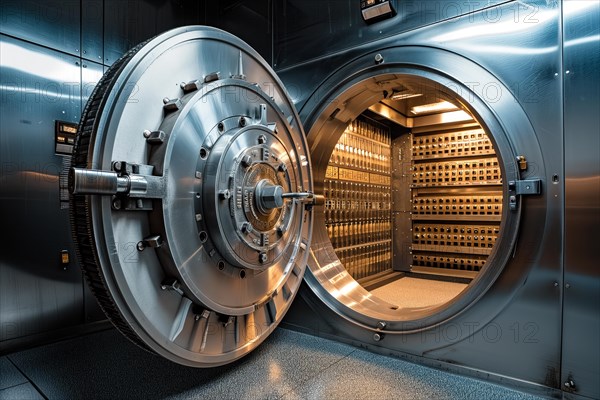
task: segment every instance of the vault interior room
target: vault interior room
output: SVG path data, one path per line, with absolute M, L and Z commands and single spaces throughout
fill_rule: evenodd
M 600 3 L 592 0 L 419 1 L 397 0 L 232 0 L 215 2 L 183 0 L 4 0 L 0 6 L 0 190 L 3 236 L 0 263 L 0 398 L 371 398 L 374 389 L 384 398 L 431 398 L 600 399 L 600 274 L 595 258 L 600 220 Z

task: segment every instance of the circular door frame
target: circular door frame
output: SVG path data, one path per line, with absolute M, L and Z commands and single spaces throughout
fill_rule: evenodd
M 258 53 L 240 39 L 224 31 L 204 26 L 189 26 L 168 31 L 130 50 L 107 71 L 87 103 L 79 128 L 70 173 L 70 208 L 73 236 L 85 276 L 106 315 L 122 333 L 139 346 L 178 363 L 196 367 L 210 367 L 230 363 L 249 353 L 268 337 L 285 315 L 302 282 L 312 231 L 312 209 L 301 195 L 284 199 L 280 183 L 295 195 L 312 193 L 312 174 L 307 144 L 298 115 L 280 80 Z M 232 193 L 224 188 L 232 182 L 244 182 L 249 171 L 261 182 L 260 207 L 254 207 L 242 201 L 245 191 Z M 214 240 L 210 235 L 232 233 L 227 229 L 248 215 L 266 223 L 260 244 L 248 238 L 257 231 L 239 227 L 240 234 Z M 248 252 L 256 256 L 257 268 L 248 268 Z M 290 242 L 278 247 L 272 243 L 278 240 Z M 205 58 L 206 51 L 220 57 Z M 221 254 L 242 249 L 238 254 Z M 236 212 L 239 199 L 242 211 Z M 181 242 L 188 246 L 183 252 Z M 268 256 L 276 248 L 277 254 Z
M 438 48 L 419 46 L 397 46 L 370 52 L 347 63 L 329 75 L 309 97 L 300 110 L 310 147 L 316 191 L 321 191 L 327 162 L 338 138 L 332 139 L 331 128 L 344 126 L 364 110 L 344 113 L 347 99 L 344 95 L 350 89 L 371 79 L 399 75 L 424 78 L 438 84 L 449 97 L 458 98 L 490 135 L 495 147 L 502 170 L 503 184 L 503 208 L 499 238 L 485 268 L 472 283 L 470 288 L 449 302 L 427 313 L 416 316 L 391 318 L 389 312 L 379 312 L 375 309 L 389 303 L 379 302 L 358 285 L 338 261 L 326 231 L 322 208 L 316 213 L 312 244 L 305 281 L 322 304 L 352 325 L 370 331 L 397 334 L 408 334 L 431 329 L 464 314 L 482 299 L 509 263 L 519 234 L 519 227 L 524 200 L 517 197 L 518 205 L 516 211 L 510 211 L 509 200 L 516 195 L 509 187 L 508 182 L 521 179 L 525 175 L 519 169 L 516 158 L 520 151 L 527 151 L 526 158 L 539 168 L 534 173 L 544 176 L 542 155 L 533 127 L 518 101 L 503 82 L 481 66 L 457 54 Z M 488 322 L 504 308 L 519 286 L 514 284 L 509 295 L 496 302 L 481 315 L 477 321 Z M 488 99 L 483 90 L 491 85 L 501 91 L 495 99 Z M 340 113 L 350 119 L 332 123 Z M 518 277 L 523 283 L 527 276 L 525 270 Z

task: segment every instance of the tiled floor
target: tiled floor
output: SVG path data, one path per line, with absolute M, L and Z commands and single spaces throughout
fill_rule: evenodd
M 540 398 L 481 381 L 459 376 L 399 360 L 370 353 L 344 344 L 279 328 L 268 340 L 249 356 L 229 366 L 210 369 L 196 369 L 183 367 L 147 353 L 133 345 L 113 329 L 16 353 L 0 358 L 0 399 L 140 399 L 353 399 L 512 399 L 535 400 Z

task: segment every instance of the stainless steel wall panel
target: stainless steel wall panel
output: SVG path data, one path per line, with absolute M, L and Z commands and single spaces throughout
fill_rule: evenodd
M 3 0 L 0 4 L 0 32 L 9 35 L 74 55 L 80 55 L 80 0 Z
M 359 1 L 341 0 L 311 1 L 301 0 L 287 0 L 275 3 L 274 67 L 285 68 L 301 62 L 317 58 L 412 30 L 444 20 L 448 20 L 502 3 L 507 0 L 461 1 L 433 0 L 391 0 L 397 14 L 394 18 L 369 25 L 362 19 Z M 498 18 L 493 9 L 485 16 L 491 20 Z
M 126 52 L 137 44 L 169 29 L 181 26 L 199 24 L 200 8 L 198 2 L 192 0 L 170 1 L 135 0 L 104 0 L 104 64 L 110 65 Z
M 85 60 L 82 61 L 81 78 L 81 96 L 82 110 L 85 105 L 91 94 L 104 73 L 104 69 L 105 67 L 101 64 L 96 63 Z
M 495 72 L 524 107 L 538 114 L 544 110 L 539 104 L 548 100 L 555 106 L 560 102 L 558 71 L 560 67 L 558 21 L 560 9 L 557 2 L 548 2 L 544 0 L 529 0 L 504 4 L 491 9 L 473 13 L 459 18 L 433 25 L 429 28 L 409 31 L 371 43 L 365 37 L 353 47 L 330 54 L 326 59 L 308 60 L 298 60 L 302 66 L 276 64 L 276 69 L 294 98 L 299 109 L 327 76 L 351 60 L 368 52 L 400 46 L 425 46 L 450 50 L 470 59 Z M 504 94 L 491 82 L 475 82 L 465 82 L 475 90 L 486 93 L 483 97 L 491 103 L 498 102 Z M 525 31 L 535 32 L 535 39 L 525 42 L 520 34 Z M 527 62 L 515 67 L 514 60 L 531 55 Z
M 104 0 L 104 64 L 111 65 L 127 51 L 141 42 L 155 36 L 156 32 L 155 21 L 157 16 L 156 11 L 150 4 L 141 0 Z
M 473 26 L 434 36 L 433 40 L 488 68 L 511 92 L 526 113 L 534 128 L 543 158 L 530 164 L 523 175 L 524 179 L 538 177 L 542 179 L 543 196 L 535 196 L 524 199 L 524 211 L 521 223 L 521 231 L 514 258 L 486 299 L 510 300 L 506 308 L 493 322 L 500 327 L 502 334 L 496 344 L 492 335 L 495 326 L 481 330 L 490 336 L 480 338 L 478 343 L 485 344 L 487 356 L 498 361 L 491 364 L 480 356 L 474 345 L 466 341 L 454 346 L 456 362 L 469 364 L 476 368 L 491 370 L 497 373 L 557 388 L 557 378 L 560 367 L 561 291 L 553 285 L 561 281 L 563 262 L 564 194 L 562 186 L 551 183 L 554 174 L 560 175 L 563 167 L 562 97 L 560 35 L 560 4 L 543 1 L 530 1 L 517 4 L 527 6 L 515 21 L 514 9 L 516 2 L 498 8 L 499 20 L 478 30 Z M 495 90 L 491 82 L 473 81 L 471 85 L 476 86 L 489 104 L 496 104 L 503 91 Z M 520 271 L 529 271 L 527 281 L 520 290 L 508 299 L 503 288 L 513 285 Z M 521 136 L 514 134 L 516 153 L 527 156 L 531 150 L 521 140 Z M 503 121 L 509 132 L 519 132 L 520 127 L 509 120 Z
M 600 242 L 600 144 L 600 81 L 597 76 L 600 63 L 600 3 L 588 1 L 565 1 L 563 13 L 564 23 L 564 70 L 565 152 L 565 252 L 564 297 L 562 377 L 560 382 L 564 389 L 589 398 L 600 398 L 600 346 L 597 341 L 600 336 L 600 270 L 598 266 L 597 247 Z M 574 388 L 564 386 L 571 380 L 575 383 Z
M 99 63 L 103 63 L 103 43 L 104 13 L 104 0 L 81 0 L 81 57 L 88 60 Z
M 206 24 L 201 15 L 202 6 L 205 1 L 191 0 L 163 1 L 164 2 L 150 1 L 146 0 L 147 3 L 154 4 L 156 8 L 156 14 L 155 18 L 156 24 L 155 33 L 159 34 L 166 31 L 180 26 Z
M 204 23 L 227 31 L 241 38 L 254 48 L 268 62 L 272 65 L 273 55 L 273 3 L 278 4 L 278 1 L 268 0 L 247 0 L 243 1 L 233 0 L 223 0 L 219 1 L 204 1 Z M 308 3 L 314 3 L 310 1 Z
M 0 341 L 17 338 L 81 323 L 83 313 L 82 300 L 83 290 L 81 273 L 75 261 L 66 210 L 60 210 L 58 181 L 63 159 L 55 155 L 54 122 L 58 120 L 77 122 L 81 111 L 80 92 L 80 67 L 78 58 L 54 51 L 0 34 L 0 97 L 2 105 L 0 109 L 0 198 L 2 202 L 0 217 L 5 233 L 0 252 Z M 60 263 L 60 250 L 68 250 L 72 261 L 65 269 Z

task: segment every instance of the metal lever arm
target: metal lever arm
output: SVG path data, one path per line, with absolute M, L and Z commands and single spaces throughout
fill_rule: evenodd
M 319 205 L 324 203 L 324 197 L 315 194 L 310 192 L 292 192 L 288 193 L 281 194 L 283 199 L 295 199 L 300 202 L 307 203 L 315 205 Z
M 314 193 L 306 192 L 288 192 L 290 193 L 286 193 L 282 194 L 282 198 L 285 199 L 294 199 L 298 200 L 302 202 L 312 202 L 313 194 Z
M 323 204 L 324 200 L 323 196 L 317 196 L 310 192 L 295 192 L 283 193 L 283 188 L 279 185 L 273 185 L 265 180 L 263 180 L 257 184 L 255 193 L 256 203 L 260 211 L 266 213 L 275 208 L 281 208 L 285 199 L 292 199 L 308 205 Z

